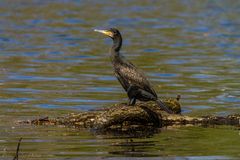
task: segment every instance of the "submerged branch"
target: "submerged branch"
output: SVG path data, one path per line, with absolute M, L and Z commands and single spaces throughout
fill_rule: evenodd
M 14 160 L 18 160 L 19 151 L 22 138 L 20 138 L 18 142 L 18 143 L 15 156 L 13 159 Z

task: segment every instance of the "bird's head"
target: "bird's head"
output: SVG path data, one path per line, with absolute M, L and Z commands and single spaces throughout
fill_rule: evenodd
M 121 37 L 121 35 L 119 31 L 115 28 L 111 28 L 109 29 L 103 30 L 95 29 L 94 31 L 102 33 L 108 36 L 114 40 L 115 39 L 119 37 Z

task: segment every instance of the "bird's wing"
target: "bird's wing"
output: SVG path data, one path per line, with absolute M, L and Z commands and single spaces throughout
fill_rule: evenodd
M 157 97 L 157 95 L 154 90 L 151 86 L 149 82 L 143 73 L 144 72 L 142 72 L 136 68 L 133 64 L 128 62 L 129 63 L 125 63 L 124 66 L 116 68 L 115 67 L 115 72 L 117 76 L 118 79 L 123 86 L 123 87 L 126 86 L 132 85 L 137 86 L 142 89 L 152 94 Z
M 125 80 L 124 82 L 124 79 L 120 76 L 121 75 L 116 72 L 115 73 L 115 74 L 115 75 L 118 80 L 126 92 L 127 92 L 128 86 L 129 88 L 128 82 L 127 84 Z

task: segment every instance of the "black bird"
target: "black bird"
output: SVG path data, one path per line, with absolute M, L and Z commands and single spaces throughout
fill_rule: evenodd
M 141 101 L 156 101 L 157 104 L 164 110 L 169 113 L 173 113 L 174 112 L 170 111 L 162 101 L 158 99 L 158 97 L 156 93 L 143 73 L 136 68 L 131 62 L 126 61 L 124 57 L 120 54 L 120 50 L 122 45 L 122 37 L 120 33 L 117 29 L 113 28 L 112 28 L 105 30 L 101 30 L 95 29 L 94 31 L 102 33 L 110 37 L 113 41 L 113 45 L 110 50 L 111 54 L 111 59 L 113 66 L 115 75 L 122 86 L 127 93 L 127 94 L 129 98 L 129 105 L 133 105 L 135 104 L 137 99 Z

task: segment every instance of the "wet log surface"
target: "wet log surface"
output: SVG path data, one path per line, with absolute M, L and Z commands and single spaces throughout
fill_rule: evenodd
M 20 123 L 25 123 L 37 125 L 62 125 L 70 127 L 74 127 L 92 129 L 99 131 L 106 131 L 113 130 L 118 131 L 141 130 L 148 130 L 154 128 L 160 128 L 165 126 L 180 125 L 185 125 L 189 124 L 196 125 L 233 125 L 240 126 L 240 114 L 230 115 L 225 117 L 215 116 L 193 117 L 185 116 L 181 115 L 181 106 L 179 102 L 179 97 L 176 99 L 167 98 L 169 99 L 163 99 L 163 101 L 167 106 L 173 110 L 175 114 L 169 114 L 162 110 L 153 102 L 142 103 L 138 103 L 134 106 L 129 106 L 126 104 L 117 104 L 111 107 L 100 110 L 88 111 L 89 112 L 72 113 L 62 117 L 54 118 L 49 118 L 47 117 L 33 120 L 23 121 Z

